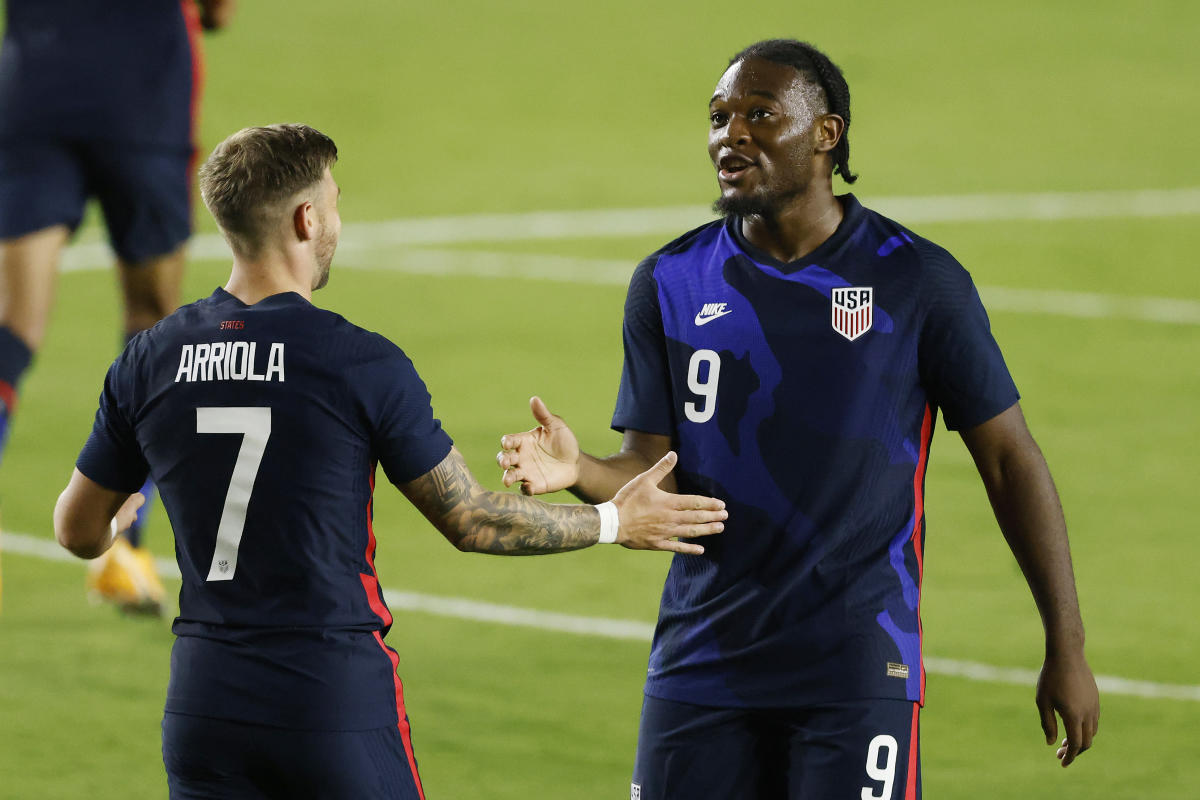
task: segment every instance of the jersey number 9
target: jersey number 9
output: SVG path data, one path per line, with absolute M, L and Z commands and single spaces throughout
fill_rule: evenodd
M 721 362 L 719 354 L 709 349 L 701 349 L 694 352 L 689 362 L 687 380 L 688 388 L 702 399 L 702 405 L 689 401 L 684 403 L 684 412 L 688 420 L 697 423 L 704 423 L 711 419 L 715 413 Z M 707 365 L 704 380 L 700 377 L 702 363 Z

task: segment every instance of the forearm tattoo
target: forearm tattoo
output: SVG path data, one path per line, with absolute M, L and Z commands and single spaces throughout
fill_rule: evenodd
M 404 485 L 403 490 L 408 499 L 452 542 L 461 550 L 506 555 L 532 555 L 579 549 L 596 543 L 599 535 L 599 516 L 593 506 L 550 504 L 522 495 L 489 491 L 477 483 L 457 450 L 453 448 L 449 455 L 429 473 Z

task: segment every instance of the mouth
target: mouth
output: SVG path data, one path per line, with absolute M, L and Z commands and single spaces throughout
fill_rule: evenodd
M 732 183 L 738 181 L 746 171 L 756 166 L 755 162 L 742 155 L 730 153 L 723 156 L 718 160 L 718 175 L 721 182 Z

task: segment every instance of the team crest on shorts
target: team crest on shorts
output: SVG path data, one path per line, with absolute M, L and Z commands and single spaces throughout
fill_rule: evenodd
M 630 796 L 631 800 L 641 800 L 641 788 L 640 784 L 635 783 L 631 783 L 631 789 Z
M 833 329 L 852 342 L 871 329 L 873 322 L 873 287 L 844 287 L 831 289 L 831 321 Z

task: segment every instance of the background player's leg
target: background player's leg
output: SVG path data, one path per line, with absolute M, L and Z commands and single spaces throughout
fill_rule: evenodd
M 668 701 L 648 696 L 644 698 L 630 796 L 635 800 L 694 800 L 698 798 L 720 798 L 724 800 L 767 800 L 761 795 L 764 761 L 754 713 L 741 709 L 718 709 Z
M 166 255 L 150 258 L 136 264 L 118 259 L 118 274 L 124 300 L 124 334 L 126 343 L 138 333 L 151 327 L 178 307 L 185 260 L 185 248 L 181 246 Z M 137 518 L 126 534 L 132 548 L 140 548 L 147 514 L 153 497 L 154 485 L 149 479 L 140 491 L 147 497 L 147 502 L 139 509 Z
M 178 307 L 185 263 L 185 247 L 181 245 L 164 255 L 147 258 L 137 262 L 118 259 L 118 274 L 124 301 L 124 331 L 127 339 L 140 332 L 151 327 Z
M 184 245 L 190 234 L 192 148 L 160 149 L 92 143 L 84 145 L 90 180 L 102 208 L 111 243 L 118 256 L 118 278 L 124 301 L 124 332 L 126 339 L 152 326 L 178 306 L 185 256 Z M 162 613 L 166 592 L 157 574 L 152 555 L 141 544 L 149 501 L 127 534 L 129 548 L 117 547 L 95 561 L 88 584 L 92 592 L 126 610 L 142 613 Z M 140 491 L 152 499 L 153 485 L 148 483 Z
M 47 322 L 55 293 L 58 259 L 71 231 L 66 225 L 56 225 L 35 232 L 0 242 L 0 455 L 3 450 L 9 423 L 15 410 L 18 384 L 44 338 Z
M 163 611 L 166 593 L 149 550 L 141 545 L 148 512 L 155 488 L 149 478 L 140 490 L 147 498 L 147 503 L 140 508 L 134 523 L 125 534 L 125 541 L 118 541 L 109 551 L 89 564 L 86 586 L 91 597 L 113 603 L 126 612 L 160 615 Z M 178 245 L 169 253 L 135 262 L 118 258 L 118 276 L 124 300 L 124 329 L 126 342 L 138 333 L 152 326 L 177 307 L 184 266 L 185 250 L 183 245 Z
M 69 236 L 70 230 L 67 225 L 57 225 L 0 242 L 0 459 L 6 444 L 10 423 L 16 409 L 18 386 L 44 336 L 48 317 L 53 300 L 59 255 Z
M 0 143 L 0 451 L 1 455 L 15 408 L 18 384 L 42 341 L 54 295 L 59 255 L 72 230 L 80 223 L 87 195 L 86 176 L 72 146 L 38 137 L 24 142 L 9 140 Z
M 823 800 L 830 797 L 850 797 L 868 800 L 920 800 L 919 761 L 919 705 L 905 700 L 868 699 L 786 712 L 784 737 L 788 744 L 787 769 L 787 800 Z

